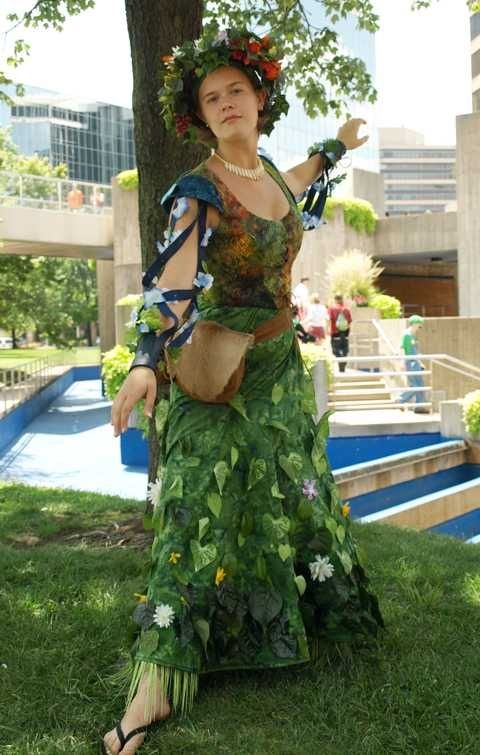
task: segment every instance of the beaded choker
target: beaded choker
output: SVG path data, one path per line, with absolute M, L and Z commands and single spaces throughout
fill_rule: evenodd
M 257 156 L 257 165 L 255 169 L 244 168 L 228 161 L 227 161 L 222 157 L 216 151 L 212 151 L 213 156 L 214 155 L 222 161 L 226 170 L 235 175 L 256 181 L 261 178 L 265 171 L 262 161 Z

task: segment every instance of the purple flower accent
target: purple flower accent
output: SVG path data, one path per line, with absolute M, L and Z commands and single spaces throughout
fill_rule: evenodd
M 304 482 L 302 492 L 309 500 L 313 500 L 314 498 L 318 496 L 318 492 L 316 488 L 316 480 L 310 480 L 306 479 Z
M 165 301 L 162 291 L 168 290 L 165 289 L 154 288 L 144 292 L 144 304 L 145 308 L 149 308 L 158 303 L 161 303 Z
M 150 332 L 150 330 L 149 326 L 145 323 L 141 322 L 139 326 L 139 331 L 142 333 L 146 333 Z

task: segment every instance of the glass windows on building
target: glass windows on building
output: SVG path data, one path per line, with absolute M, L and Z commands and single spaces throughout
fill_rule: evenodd
M 480 36 L 480 11 L 470 17 L 470 26 L 471 38 L 472 42 L 477 36 Z
M 75 180 L 109 184 L 112 177 L 122 170 L 135 167 L 133 131 L 133 116 L 131 110 L 106 103 L 83 103 L 70 100 L 56 93 L 27 86 L 24 99 L 15 97 L 14 91 L 8 92 L 16 103 L 10 108 L 6 107 L 0 108 L 0 127 L 11 126 L 12 139 L 23 154 L 38 154 L 45 157 L 54 164 L 67 163 L 69 177 Z

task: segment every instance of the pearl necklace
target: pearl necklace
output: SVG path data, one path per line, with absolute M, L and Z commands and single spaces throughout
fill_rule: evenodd
M 227 161 L 214 150 L 212 150 L 212 154 L 219 158 L 224 163 L 225 169 L 235 175 L 256 181 L 261 178 L 265 171 L 262 161 L 257 156 L 257 167 L 253 169 L 244 168 Z

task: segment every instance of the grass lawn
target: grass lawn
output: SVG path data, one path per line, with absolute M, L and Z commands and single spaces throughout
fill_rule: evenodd
M 369 571 L 388 626 L 377 647 L 350 657 L 325 659 L 314 667 L 277 672 L 220 674 L 202 680 L 199 698 L 189 719 L 173 719 L 153 733 L 141 753 L 196 755 L 438 755 L 480 753 L 480 548 L 441 537 L 379 525 L 356 525 L 357 537 L 370 555 Z M 7 485 L 0 487 L 0 605 L 1 609 L 0 656 L 0 752 L 21 755 L 52 755 L 59 753 L 90 755 L 98 751 L 97 736 L 116 722 L 124 698 L 105 681 L 128 646 L 130 617 L 135 604 L 133 593 L 143 591 L 148 570 L 149 549 L 130 547 L 127 543 L 106 547 L 101 540 L 72 545 L 72 529 L 105 531 L 136 515 L 142 507 L 140 503 L 99 495 Z M 28 546 L 21 535 L 40 539 L 40 544 Z
M 31 360 L 49 357 L 58 360 L 58 364 L 73 365 L 96 365 L 100 363 L 100 347 L 80 347 L 72 349 L 59 349 L 53 348 L 36 348 L 4 349 L 0 349 L 0 369 L 6 369 L 27 363 Z

